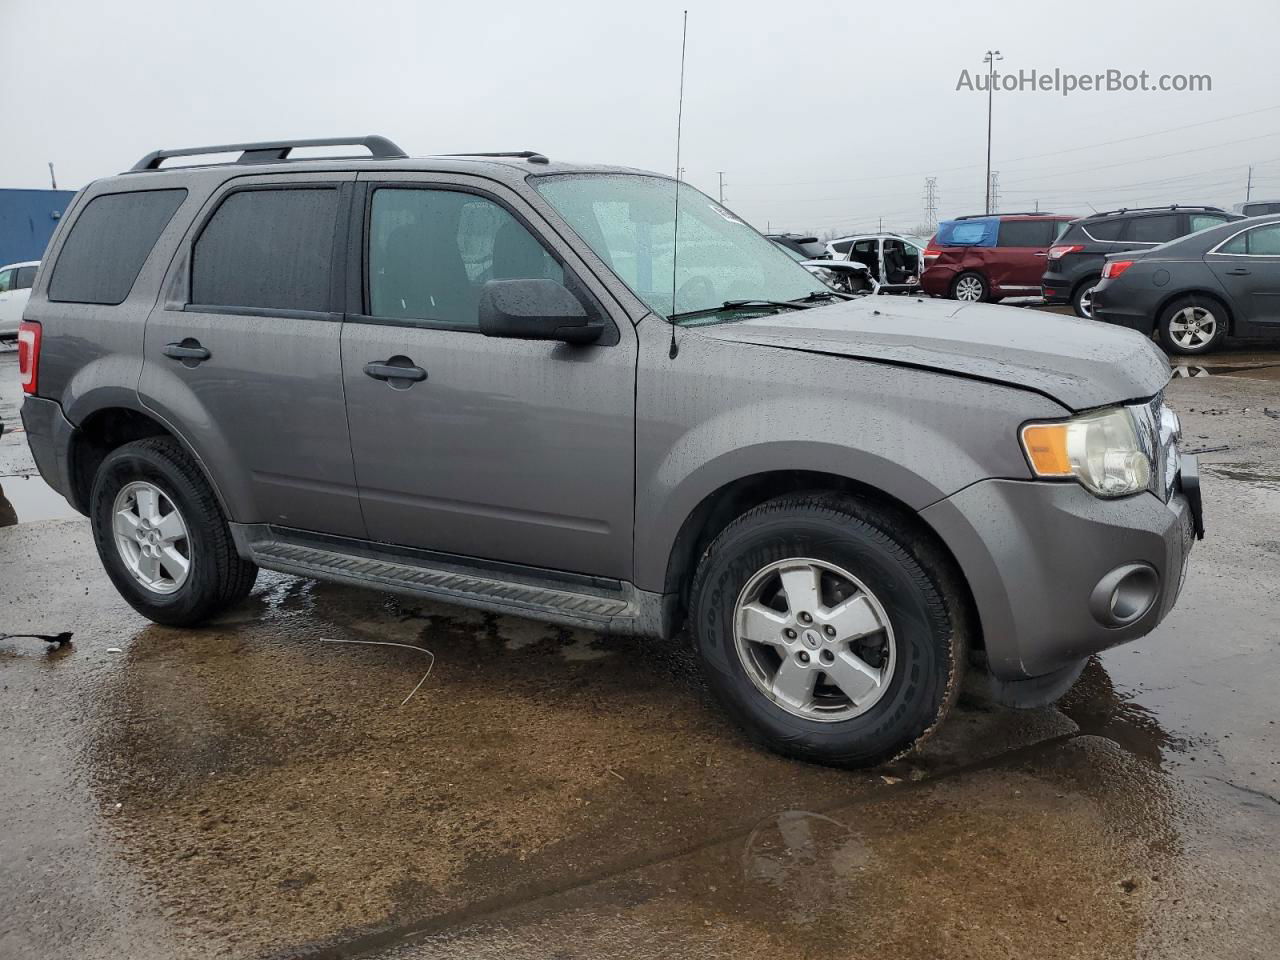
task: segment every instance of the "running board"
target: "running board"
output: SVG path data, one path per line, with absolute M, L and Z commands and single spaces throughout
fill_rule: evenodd
M 639 590 L 629 583 L 541 571 L 502 564 L 488 565 L 412 549 L 313 534 L 262 524 L 232 524 L 231 530 L 240 554 L 261 567 L 290 574 L 452 603 L 473 608 L 610 633 L 658 635 L 663 596 Z

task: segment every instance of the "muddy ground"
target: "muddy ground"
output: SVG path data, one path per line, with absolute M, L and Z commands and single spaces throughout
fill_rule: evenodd
M 940 957 L 1275 957 L 1280 939 L 1280 624 L 1280 350 L 1248 347 L 1181 370 L 1168 395 L 1183 414 L 1187 447 L 1202 448 L 1210 536 L 1195 551 L 1188 586 L 1175 612 L 1151 637 L 1102 655 L 1060 706 L 1022 713 L 994 708 L 968 695 L 927 748 L 887 768 L 849 774 L 782 760 L 749 746 L 708 699 L 684 643 L 641 644 L 264 573 L 248 603 L 204 630 L 150 626 L 120 600 L 101 571 L 86 524 L 35 479 L 18 426 L 14 357 L 0 352 L 0 525 L 8 505 L 18 522 L 0 530 L 0 633 L 74 631 L 74 644 L 57 652 L 32 639 L 0 641 L 0 958 L 367 957 L 423 958 Z M 335 643 L 323 640 L 395 640 L 429 652 Z

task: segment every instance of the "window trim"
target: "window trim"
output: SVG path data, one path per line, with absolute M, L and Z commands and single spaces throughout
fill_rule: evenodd
M 408 189 L 469 194 L 494 203 L 524 227 L 529 234 L 562 269 L 566 287 L 586 309 L 589 321 L 605 324 L 605 332 L 593 346 L 613 346 L 620 342 L 620 334 L 613 318 L 565 259 L 529 219 L 503 198 L 483 188 L 450 180 L 425 180 L 371 179 L 357 182 L 358 191 L 353 204 L 353 228 L 347 233 L 357 248 L 349 251 L 348 268 L 350 293 L 347 298 L 345 320 L 352 323 L 418 329 L 449 331 L 483 336 L 477 325 L 425 318 L 386 317 L 369 313 L 371 303 L 369 261 L 373 196 L 379 189 Z
M 184 292 L 185 299 L 179 307 L 180 311 L 216 315 L 245 316 L 342 322 L 342 290 L 347 250 L 346 235 L 349 230 L 353 181 L 344 176 L 340 179 L 324 180 L 286 180 L 271 183 L 257 182 L 234 184 L 212 198 L 214 203 L 198 222 L 187 244 L 187 256 L 183 271 L 186 288 Z M 336 195 L 333 243 L 331 251 L 327 310 L 316 311 L 287 308 L 198 303 L 192 300 L 195 249 L 209 224 L 232 195 L 244 192 L 313 189 L 332 190 Z
M 1280 219 L 1268 223 L 1252 225 L 1237 231 L 1214 246 L 1205 255 L 1216 255 L 1226 257 L 1235 257 L 1255 259 L 1278 258 L 1280 254 L 1229 253 L 1220 249 L 1242 235 L 1260 229 L 1274 227 L 1280 227 Z
M 111 190 L 97 194 L 75 205 L 75 218 L 70 222 L 59 226 L 59 234 L 65 229 L 65 235 L 60 236 L 57 253 L 48 272 L 48 278 L 44 284 L 44 298 L 52 303 L 99 307 L 108 306 L 120 306 L 128 301 L 139 278 L 159 245 L 160 240 L 172 225 L 178 213 L 191 197 L 191 190 L 186 186 L 169 186 L 138 190 Z M 129 287 L 121 299 L 113 302 L 59 299 L 52 295 L 52 288 L 67 246 L 80 220 L 96 201 L 105 197 L 150 193 L 167 193 L 180 192 L 182 196 L 169 218 L 160 229 L 130 282 Z

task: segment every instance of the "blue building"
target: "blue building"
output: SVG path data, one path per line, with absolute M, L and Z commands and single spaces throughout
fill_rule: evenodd
M 75 195 L 74 191 L 31 189 L 0 189 L 0 266 L 10 263 L 40 259 L 57 224 Z

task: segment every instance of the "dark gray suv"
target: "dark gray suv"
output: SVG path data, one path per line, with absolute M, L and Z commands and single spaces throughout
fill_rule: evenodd
M 1169 365 L 1144 335 L 1051 315 L 1030 326 L 1019 309 L 916 300 L 851 299 L 830 290 L 729 210 L 672 179 L 627 169 L 563 164 L 529 152 L 410 160 L 385 138 L 368 137 L 369 158 L 289 160 L 299 141 L 209 148 L 242 154 L 235 164 L 170 168 L 193 150 L 159 152 L 81 191 L 50 243 L 19 332 L 24 424 L 41 474 L 89 518 L 106 572 L 136 610 L 160 624 L 197 624 L 247 596 L 260 567 L 621 634 L 669 637 L 687 624 L 713 690 L 751 735 L 789 755 L 846 765 L 880 762 L 918 742 L 944 718 L 966 668 L 977 665 L 1004 699 L 1028 703 L 1060 694 L 1092 652 L 1148 633 L 1174 606 L 1200 519 L 1194 460 L 1178 456 L 1178 420 L 1162 400 Z

